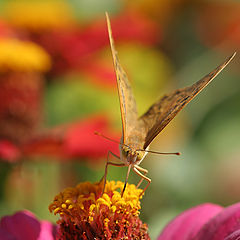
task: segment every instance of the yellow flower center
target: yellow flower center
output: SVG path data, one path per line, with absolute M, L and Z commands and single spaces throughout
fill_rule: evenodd
M 139 215 L 140 204 L 139 197 L 142 192 L 142 189 L 137 189 L 135 185 L 131 184 L 127 184 L 123 197 L 121 197 L 121 192 L 125 183 L 112 181 L 108 182 L 107 180 L 105 188 L 105 192 L 101 197 L 102 187 L 102 183 L 94 183 L 86 182 L 78 184 L 75 188 L 68 188 L 56 196 L 53 202 L 49 207 L 50 211 L 60 215 L 61 217 L 65 216 L 69 216 L 76 217 L 75 214 L 76 212 L 80 212 L 86 216 L 89 221 L 93 221 L 94 216 L 98 214 L 100 210 L 103 206 L 107 208 L 110 214 L 115 212 L 129 214 L 137 216 Z M 106 222 L 107 224 L 107 217 Z

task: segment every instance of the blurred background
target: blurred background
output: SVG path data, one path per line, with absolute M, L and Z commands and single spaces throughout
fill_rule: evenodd
M 193 83 L 207 74 L 234 52 L 240 49 L 240 1 L 188 0 L 130 0 L 53 0 L 49 1 L 1 0 L 0 5 L 0 173 L 0 217 L 22 209 L 32 210 L 39 218 L 55 221 L 54 217 L 48 213 L 48 205 L 59 191 L 68 186 L 73 186 L 82 181 L 98 181 L 103 175 L 108 149 L 119 154 L 118 145 L 95 135 L 95 130 L 115 140 L 121 140 L 121 124 L 118 98 L 105 18 L 105 11 L 109 12 L 114 37 L 121 62 L 129 77 L 134 91 L 140 114 L 144 113 L 162 94 Z M 166 152 L 181 152 L 180 156 L 165 156 L 148 154 L 141 166 L 149 170 L 149 176 L 153 181 L 142 200 L 141 219 L 149 225 L 151 237 L 154 239 L 168 221 L 183 210 L 204 202 L 213 202 L 224 206 L 239 201 L 240 163 L 240 82 L 239 53 L 225 70 L 170 123 L 151 145 L 152 150 Z M 126 172 L 125 168 L 109 167 L 108 180 L 124 180 Z M 138 177 L 131 173 L 129 183 L 137 183 Z

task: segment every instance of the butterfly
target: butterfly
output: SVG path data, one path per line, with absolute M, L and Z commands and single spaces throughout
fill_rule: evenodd
M 120 63 L 117 51 L 116 50 L 112 34 L 111 25 L 108 13 L 106 15 L 107 25 L 113 61 L 117 82 L 118 92 L 120 105 L 122 124 L 122 134 L 121 143 L 119 144 L 120 150 L 120 157 L 111 152 L 108 153 L 107 161 L 105 169 L 104 182 L 104 186 L 105 188 L 108 165 L 119 166 L 128 166 L 128 169 L 124 187 L 122 191 L 122 197 L 126 186 L 131 168 L 137 175 L 141 176 L 141 179 L 137 186 L 138 188 L 144 179 L 148 182 L 145 188 L 143 189 L 142 194 L 145 192 L 152 180 L 145 175 L 149 172 L 147 170 L 139 166 L 147 154 L 148 152 L 159 153 L 147 149 L 153 140 L 180 111 L 223 70 L 234 57 L 236 53 L 232 54 L 229 58 L 200 80 L 195 83 L 191 86 L 179 89 L 163 96 L 157 101 L 140 117 L 138 115 L 136 102 L 128 79 L 126 74 Z M 109 154 L 121 160 L 121 163 L 109 162 Z M 164 155 L 169 153 L 160 153 Z M 178 155 L 180 153 L 172 153 Z

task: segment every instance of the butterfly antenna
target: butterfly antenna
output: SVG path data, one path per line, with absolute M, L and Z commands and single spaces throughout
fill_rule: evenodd
M 121 143 L 104 135 L 100 133 L 95 131 L 94 134 L 102 137 L 110 141 L 114 142 L 118 144 L 122 144 Z
M 128 147 L 128 146 L 122 143 L 120 143 L 120 142 L 110 138 L 96 131 L 95 130 L 94 134 L 102 137 L 108 140 L 116 143 L 122 146 L 124 146 Z
M 135 150 L 138 151 L 142 151 L 150 153 L 158 154 L 165 155 L 180 155 L 180 152 L 172 152 L 174 153 L 168 152 L 160 152 L 148 150 L 140 149 Z
M 126 177 L 125 182 L 121 195 L 121 197 L 123 197 L 124 191 L 125 191 L 128 180 L 128 179 L 130 172 L 130 171 L 132 167 L 131 163 L 128 167 L 128 169 Z

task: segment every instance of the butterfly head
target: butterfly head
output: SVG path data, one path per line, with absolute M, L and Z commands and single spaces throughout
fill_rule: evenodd
M 125 145 L 123 146 L 122 147 L 122 157 L 124 158 L 123 160 L 127 161 L 129 163 L 135 164 L 139 164 L 143 159 L 146 153 L 141 151 L 135 150 L 135 149 Z

